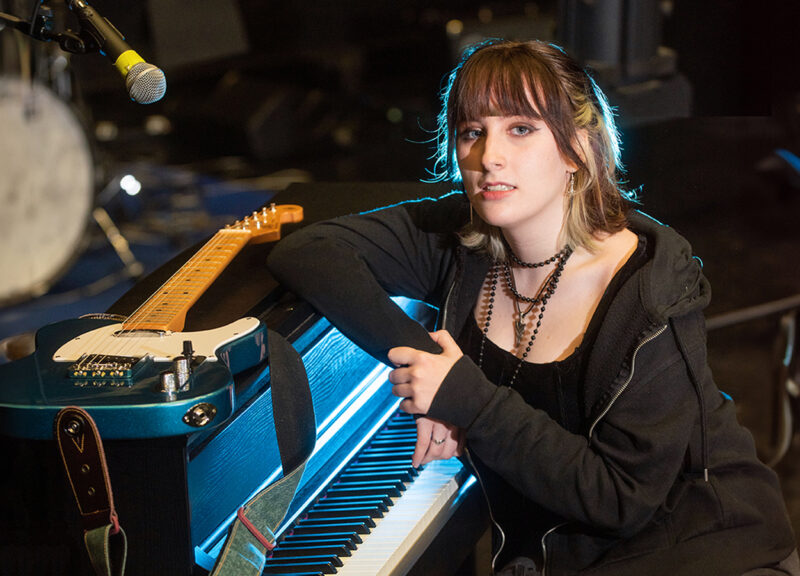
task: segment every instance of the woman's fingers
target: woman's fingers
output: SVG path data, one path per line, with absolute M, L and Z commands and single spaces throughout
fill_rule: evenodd
M 417 441 L 412 459 L 412 465 L 416 467 L 426 464 L 434 460 L 448 459 L 459 455 L 463 446 L 463 431 L 454 425 L 440 421 L 423 417 L 417 419 Z

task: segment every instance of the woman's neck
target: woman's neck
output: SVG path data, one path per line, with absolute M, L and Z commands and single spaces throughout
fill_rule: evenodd
M 505 231 L 503 232 L 507 245 L 516 257 L 525 262 L 533 263 L 544 261 L 552 257 L 565 247 L 559 244 L 559 234 L 542 234 L 526 236 L 522 236 L 518 234 L 513 234 Z

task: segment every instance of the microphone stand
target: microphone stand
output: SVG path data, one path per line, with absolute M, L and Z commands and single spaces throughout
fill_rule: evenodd
M 59 32 L 54 32 L 54 19 L 53 9 L 39 0 L 35 5 L 33 14 L 30 22 L 9 14 L 0 12 L 0 24 L 6 24 L 37 40 L 46 42 L 53 41 L 57 42 L 63 51 L 76 54 L 83 54 L 99 52 L 99 45 L 91 33 L 81 28 L 77 33 L 69 29 Z M 127 241 L 119 231 L 104 208 L 98 206 L 93 211 L 93 217 L 105 235 L 112 247 L 123 262 L 126 275 L 135 281 L 140 277 L 143 271 L 143 265 L 134 256 L 129 249 Z M 72 2 L 66 4 L 71 8 Z
M 33 15 L 30 22 L 24 20 L 13 15 L 0 12 L 0 22 L 10 26 L 37 40 L 46 42 L 53 41 L 57 42 L 63 51 L 76 54 L 83 54 L 99 52 L 99 45 L 91 33 L 81 28 L 76 32 L 70 29 L 59 32 L 54 32 L 54 16 L 52 8 L 40 1 L 35 4 Z

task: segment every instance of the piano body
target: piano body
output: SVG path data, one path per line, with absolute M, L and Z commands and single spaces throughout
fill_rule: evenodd
M 416 436 L 413 418 L 397 412 L 398 399 L 391 395 L 387 379 L 388 369 L 355 347 L 323 319 L 316 317 L 297 339 L 288 334 L 302 354 L 310 382 L 317 425 L 317 443 L 284 526 L 285 540 L 302 539 L 303 549 L 279 544 L 264 574 L 285 573 L 291 565 L 293 573 L 330 573 L 331 566 L 340 574 L 407 574 L 456 512 L 464 506 L 452 528 L 472 525 L 473 534 L 455 535 L 460 541 L 476 540 L 485 527 L 481 524 L 479 488 L 458 460 L 431 463 L 418 472 L 409 465 Z M 204 450 L 190 461 L 188 479 L 191 506 L 203 512 L 191 516 L 192 534 L 209 534 L 201 541 L 195 541 L 195 561 L 209 569 L 225 538 L 225 529 L 234 512 L 256 490 L 280 475 L 280 462 L 271 429 L 271 407 L 268 390 L 237 416 L 236 420 L 204 445 Z M 422 320 L 431 319 L 432 311 L 420 303 L 406 301 L 401 303 L 410 314 Z M 450 548 L 443 574 L 451 573 L 459 553 Z M 469 555 L 473 546 L 467 545 L 461 553 L 463 559 Z M 236 457 L 219 456 L 231 451 L 235 445 Z M 436 574 L 430 566 L 420 574 Z M 344 547 L 346 556 L 335 551 Z M 264 478 L 260 484 L 252 478 Z
M 488 524 L 479 486 L 458 460 L 431 463 L 418 472 L 409 466 L 415 433 L 412 419 L 397 412 L 398 399 L 391 395 L 387 368 L 356 347 L 313 310 L 275 284 L 263 265 L 268 246 L 247 247 L 192 309 L 186 323 L 196 331 L 224 324 L 232 319 L 254 314 L 289 340 L 302 357 L 309 377 L 317 426 L 317 443 L 264 574 L 488 574 Z M 235 413 L 222 424 L 206 432 L 147 439 L 105 439 L 105 448 L 117 511 L 128 536 L 128 574 L 200 576 L 212 567 L 237 509 L 262 488 L 281 476 L 280 462 L 273 425 L 268 361 L 235 376 Z M 91 575 L 80 540 L 77 518 L 52 441 L 4 438 L 5 459 L 11 462 L 13 473 L 3 482 L 15 501 L 3 515 L 9 523 L 0 533 L 10 544 L 0 543 L 0 561 L 19 562 L 18 574 L 46 574 L 49 565 Z M 376 206 L 418 196 L 431 187 L 417 184 L 388 185 L 377 195 L 374 187 L 312 184 L 292 186 L 273 200 L 278 203 L 302 205 L 306 212 L 306 223 L 334 215 L 329 211 L 349 212 L 366 209 L 364 197 Z M 128 313 L 187 257 L 184 253 L 149 276 L 108 311 Z M 398 301 L 410 315 L 427 325 L 433 325 L 436 311 L 420 302 Z M 320 196 L 339 198 L 326 207 L 316 208 Z M 42 554 L 52 557 L 42 565 Z

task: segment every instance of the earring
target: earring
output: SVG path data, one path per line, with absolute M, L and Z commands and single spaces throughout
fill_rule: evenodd
M 570 175 L 569 189 L 567 193 L 567 196 L 571 198 L 574 196 L 575 192 L 574 187 L 574 183 L 575 177 L 574 172 L 571 172 Z
M 470 225 L 473 225 L 473 206 L 470 202 Z

